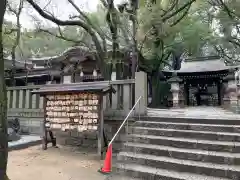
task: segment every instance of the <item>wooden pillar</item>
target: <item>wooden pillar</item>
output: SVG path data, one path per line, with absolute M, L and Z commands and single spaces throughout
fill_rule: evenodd
M 24 91 L 22 90 L 20 90 L 19 95 L 19 108 L 21 108 L 21 110 L 24 106 L 24 99 L 25 101 L 24 96 Z
M 42 141 L 42 149 L 45 150 L 47 149 L 47 132 L 45 124 L 46 124 L 46 109 L 47 101 L 45 97 L 44 96 L 43 102 L 44 114 L 44 118 L 42 122 L 42 130 L 41 135 L 42 133 L 41 137 Z
M 11 108 L 11 102 L 12 100 L 11 95 L 11 91 L 9 89 L 7 92 L 7 103 L 8 101 L 7 107 L 10 108 Z
M 189 85 L 185 82 L 184 86 L 185 98 L 185 105 L 189 106 Z
M 30 107 L 30 98 L 31 100 L 30 94 L 31 96 L 31 91 L 30 90 L 26 90 L 26 97 L 25 108 L 29 109 Z
M 99 119 L 98 134 L 98 155 L 102 160 L 103 158 L 103 151 L 102 153 L 103 145 L 103 136 L 104 124 L 103 109 L 103 94 L 100 94 L 99 103 Z
M 44 108 L 44 98 L 40 96 L 39 105 L 40 110 L 41 109 Z
M 38 95 L 34 94 L 32 96 L 32 107 L 30 108 L 35 109 L 37 108 L 37 96 Z
M 13 90 L 13 95 L 12 108 L 17 108 L 17 97 L 18 99 L 17 94 L 17 90 Z
M 222 102 L 221 97 L 222 99 L 222 93 L 221 88 L 222 90 L 220 80 L 217 84 L 218 100 L 218 105 L 221 106 Z

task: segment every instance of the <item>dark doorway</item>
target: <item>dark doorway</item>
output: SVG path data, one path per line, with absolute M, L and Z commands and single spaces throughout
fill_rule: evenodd
M 185 86 L 186 94 L 186 99 L 187 97 L 186 104 L 189 106 L 220 106 L 221 104 L 221 97 L 220 92 L 221 89 L 219 79 L 215 78 L 217 79 L 195 79 L 189 80 L 187 81 Z

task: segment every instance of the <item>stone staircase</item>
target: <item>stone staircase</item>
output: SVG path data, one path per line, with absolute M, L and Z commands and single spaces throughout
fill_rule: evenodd
M 240 120 L 235 119 L 231 120 L 227 119 L 209 119 L 183 118 L 145 117 L 138 121 L 129 129 L 128 140 L 124 145 L 122 151 L 118 154 L 116 167 L 118 175 L 117 180 L 128 180 L 133 178 L 151 180 L 230 180 L 240 180 Z

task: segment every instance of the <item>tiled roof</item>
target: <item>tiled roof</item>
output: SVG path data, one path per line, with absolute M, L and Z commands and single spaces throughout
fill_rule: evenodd
M 198 72 L 202 72 L 219 71 L 226 70 L 234 68 L 236 68 L 236 66 L 227 66 L 224 61 L 223 59 L 217 57 L 213 57 L 207 58 L 207 57 L 205 58 L 199 58 L 191 59 L 187 59 L 182 62 L 180 70 L 178 70 L 175 72 L 182 73 L 187 73 Z M 165 72 L 173 72 L 173 70 L 167 70 L 166 68 Z
M 115 91 L 111 86 L 105 83 L 100 83 L 94 82 L 96 83 L 90 83 L 66 84 L 48 85 L 44 86 L 44 87 L 39 89 L 39 90 L 32 91 L 32 93 L 41 94 L 46 94 L 60 92 L 58 93 L 65 92 L 87 92 L 92 91 L 97 92 L 101 92 L 105 93 L 109 91 Z

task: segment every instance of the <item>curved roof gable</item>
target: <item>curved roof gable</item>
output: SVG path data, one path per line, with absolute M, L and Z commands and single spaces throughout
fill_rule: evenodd
M 187 59 L 182 62 L 181 67 L 180 69 L 175 71 L 175 72 L 180 73 L 187 73 L 202 72 L 206 72 L 221 71 L 231 69 L 236 67 L 234 66 L 227 66 L 224 61 L 225 60 L 217 56 L 212 56 L 210 57 L 202 57 Z M 166 72 L 172 72 L 175 70 L 163 70 Z

